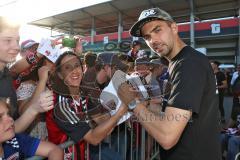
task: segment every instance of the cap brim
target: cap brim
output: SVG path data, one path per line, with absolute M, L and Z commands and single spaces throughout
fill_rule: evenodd
M 21 52 L 22 51 L 25 49 L 27 49 L 37 44 L 40 44 L 37 42 L 32 42 L 27 45 L 21 48 Z
M 25 48 L 29 48 L 33 46 L 33 45 L 40 44 L 36 42 L 31 42 L 33 43 L 29 43 L 29 44 L 25 46 Z
M 142 37 L 141 30 L 141 29 L 145 24 L 154 20 L 164 20 L 164 19 L 157 17 L 147 17 L 145 18 L 144 18 L 138 21 L 133 25 L 129 31 L 130 35 L 136 37 Z

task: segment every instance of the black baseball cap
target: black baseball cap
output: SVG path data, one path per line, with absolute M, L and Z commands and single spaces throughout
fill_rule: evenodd
M 96 64 L 104 66 L 105 65 L 116 65 L 117 69 L 119 69 L 123 71 L 127 70 L 128 66 L 129 65 L 125 64 L 119 59 L 117 54 L 115 53 L 104 52 L 99 54 L 98 55 L 96 60 Z
M 136 40 L 132 42 L 132 47 L 139 45 L 141 45 L 141 42 L 137 40 Z
M 135 65 L 142 65 L 140 64 L 149 65 L 150 63 L 150 59 L 147 57 L 140 57 L 135 60 Z
M 163 64 L 160 59 L 153 59 L 149 62 L 151 62 L 151 64 L 155 65 L 159 65 Z
M 132 26 L 129 32 L 130 32 L 130 35 L 137 37 L 142 37 L 141 30 L 141 29 L 145 24 L 154 20 L 162 20 L 167 21 L 174 22 L 173 18 L 165 11 L 161 9 L 157 8 L 153 8 L 149 9 L 142 11 L 139 17 L 137 22 Z

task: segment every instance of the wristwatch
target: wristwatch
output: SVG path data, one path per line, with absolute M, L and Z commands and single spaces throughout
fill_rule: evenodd
M 129 110 L 132 111 L 135 109 L 138 103 L 136 100 L 132 100 L 128 105 Z

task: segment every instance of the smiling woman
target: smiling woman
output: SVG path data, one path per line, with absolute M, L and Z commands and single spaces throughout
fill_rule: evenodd
M 127 107 L 123 103 L 117 113 L 104 122 L 96 126 L 96 119 L 99 114 L 96 117 L 96 108 L 98 107 L 93 105 L 91 98 L 85 95 L 81 92 L 81 82 L 83 75 L 83 70 L 81 61 L 79 57 L 74 53 L 70 51 L 66 51 L 60 56 L 56 62 L 56 70 L 50 76 L 50 81 L 51 87 L 54 92 L 54 108 L 48 111 L 46 115 L 46 121 L 48 132 L 48 140 L 56 144 L 60 144 L 66 142 L 70 137 L 76 144 L 64 149 L 66 159 L 76 160 L 78 156 L 84 159 L 85 154 L 84 150 L 87 143 L 94 145 L 98 145 L 112 130 L 115 126 L 119 120 L 127 111 Z M 101 158 L 107 160 L 113 159 L 120 160 L 121 156 L 119 154 L 112 150 L 103 146 L 101 147 L 102 151 Z M 91 145 L 89 149 L 91 157 L 97 156 L 99 152 L 94 149 Z M 105 154 L 106 150 L 107 148 L 107 154 Z M 109 155 L 113 155 L 110 158 Z

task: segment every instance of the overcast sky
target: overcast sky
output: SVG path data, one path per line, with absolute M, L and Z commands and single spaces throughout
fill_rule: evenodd
M 73 10 L 80 8 L 82 8 L 96 4 L 106 2 L 111 0 L 0 0 L 0 15 L 2 15 L 12 17 L 18 20 L 23 24 L 20 32 L 21 40 L 24 40 L 30 38 L 39 41 L 43 34 L 43 37 L 50 36 L 50 32 L 49 30 L 39 29 L 38 27 L 34 27 L 27 25 L 25 25 L 25 23 L 40 19 L 46 17 L 65 12 Z
M 0 15 L 6 15 L 19 18 L 23 21 L 26 22 L 50 16 L 68 11 L 74 10 L 77 9 L 82 8 L 96 4 L 106 2 L 111 0 L 0 0 Z

